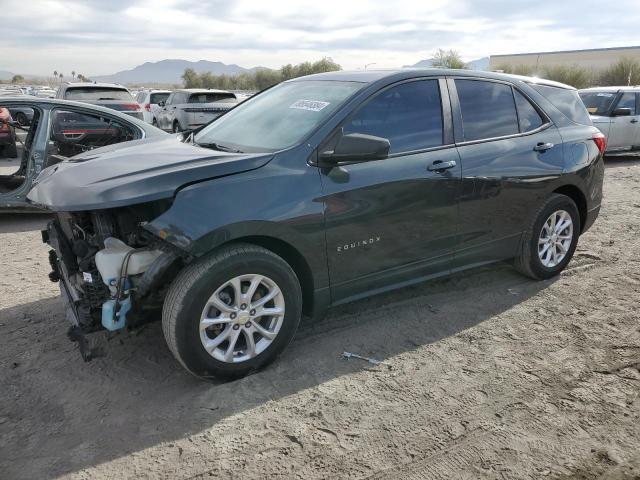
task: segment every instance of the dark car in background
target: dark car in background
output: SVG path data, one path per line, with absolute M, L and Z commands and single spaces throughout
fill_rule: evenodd
M 143 119 L 142 108 L 134 99 L 127 88 L 123 86 L 115 84 L 82 82 L 83 83 L 66 83 L 60 86 L 56 98 L 75 101 L 98 105 L 124 113 L 138 119 Z
M 157 139 L 170 136 L 158 129 L 142 121 L 104 107 L 69 101 L 22 96 L 20 97 L 0 97 L 0 212 L 19 212 L 37 210 L 34 206 L 26 202 L 26 196 L 41 170 L 81 153 L 92 152 L 101 147 L 127 142 Z M 29 117 L 33 119 L 27 126 L 13 120 L 7 112 L 12 110 L 29 112 Z M 2 147 L 4 132 L 8 132 L 6 137 L 13 146 L 11 151 L 7 151 L 8 146 Z M 7 154 L 18 159 L 6 158 Z M 71 186 L 68 191 L 74 190 Z
M 21 125 L 26 125 L 26 126 L 30 125 L 33 119 L 33 111 L 31 108 L 15 107 L 10 109 L 10 112 L 13 119 Z
M 161 314 L 164 334 L 171 352 L 188 371 L 200 377 L 232 378 L 248 374 L 272 361 L 291 341 L 303 314 L 316 317 L 329 307 L 493 262 L 508 260 L 522 273 L 537 280 L 558 276 L 571 259 L 581 234 L 596 220 L 602 199 L 604 136 L 593 125 L 575 88 L 539 79 L 470 71 L 435 69 L 427 70 L 336 72 L 292 79 L 252 97 L 180 143 L 173 138 L 84 154 L 43 171 L 29 195 L 30 201 L 57 214 L 42 235 L 51 248 L 52 280 L 59 282 L 76 333 L 134 328 Z
M 194 130 L 208 123 L 237 105 L 238 101 L 236 94 L 222 90 L 204 89 L 185 89 L 175 91 L 164 101 L 159 103 L 159 108 L 154 116 L 155 125 L 164 130 L 177 133 L 183 131 Z
M 594 125 L 601 130 L 607 139 L 607 149 L 606 154 L 624 153 L 633 150 L 640 150 L 640 87 L 617 87 L 597 87 L 580 90 L 579 93 L 590 115 Z

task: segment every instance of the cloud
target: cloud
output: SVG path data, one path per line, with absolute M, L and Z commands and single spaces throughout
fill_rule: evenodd
M 166 0 L 35 0 L 28 1 L 2 0 L 3 40 L 0 44 L 0 68 L 27 73 L 46 73 L 55 69 L 80 70 L 90 74 L 110 73 L 147 61 L 174 58 L 218 60 L 247 66 L 260 65 L 275 67 L 285 63 L 330 56 L 347 68 L 356 68 L 371 62 L 390 67 L 411 63 L 430 56 L 437 48 L 456 48 L 468 60 L 492 54 L 634 45 L 637 41 L 637 26 L 640 22 L 640 4 L 635 0 L 612 1 L 604 7 L 600 2 L 541 0 L 537 2 L 491 0 L 480 2 L 470 0 L 417 2 L 410 0 L 387 2 L 367 0 L 282 1 Z

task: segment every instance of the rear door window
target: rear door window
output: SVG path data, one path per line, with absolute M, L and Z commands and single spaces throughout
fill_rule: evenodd
M 357 111 L 344 127 L 344 134 L 353 133 L 367 134 L 388 139 L 390 143 L 390 153 L 400 153 L 424 149 L 443 145 L 443 119 L 440 92 L 437 80 L 424 80 L 404 83 L 383 91 Z
M 561 112 L 572 121 L 580 124 L 591 125 L 592 123 L 587 110 L 577 91 L 570 89 L 545 85 L 531 84 L 531 86 L 547 99 Z
M 456 79 L 455 83 L 461 108 L 464 140 L 469 141 L 519 134 L 518 118 L 511 86 L 500 83 L 476 80 Z
M 536 109 L 526 97 L 516 89 L 514 89 L 514 94 L 516 102 L 520 130 L 522 133 L 534 130 L 546 123 Z
M 631 111 L 631 115 L 636 115 L 636 97 L 634 93 L 630 92 L 625 92 L 620 98 L 616 107 L 617 108 L 629 108 Z

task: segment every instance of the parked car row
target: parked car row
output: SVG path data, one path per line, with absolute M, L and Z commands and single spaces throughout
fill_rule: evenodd
M 170 351 L 188 371 L 199 377 L 237 378 L 269 364 L 290 342 L 303 315 L 319 316 L 329 307 L 491 262 L 510 260 L 521 273 L 538 280 L 557 276 L 570 262 L 579 238 L 597 218 L 602 199 L 604 136 L 594 125 L 575 88 L 541 79 L 469 71 L 433 70 L 334 72 L 290 80 L 258 94 L 189 136 L 168 136 L 88 151 L 42 171 L 28 195 L 29 201 L 56 213 L 42 237 L 50 245 L 51 281 L 58 281 L 76 339 L 93 331 L 132 328 L 160 317 Z M 173 131 L 200 125 L 222 105 L 235 105 L 233 97 L 217 91 L 179 90 L 160 101 L 156 124 Z M 100 113 L 112 123 L 143 122 L 104 110 Z M 80 108 L 78 104 L 59 106 L 40 107 L 46 117 L 51 110 Z

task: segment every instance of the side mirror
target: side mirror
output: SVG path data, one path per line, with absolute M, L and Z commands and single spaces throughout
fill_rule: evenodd
M 621 116 L 630 116 L 631 114 L 631 109 L 629 108 L 615 108 L 611 114 L 612 117 Z
M 352 133 L 341 136 L 338 140 L 333 151 L 320 152 L 320 160 L 327 163 L 336 164 L 343 162 L 358 162 L 384 159 L 388 157 L 390 147 L 390 143 L 388 139 L 364 134 Z
M 159 101 L 158 104 L 159 107 L 164 107 L 165 105 L 165 101 Z

